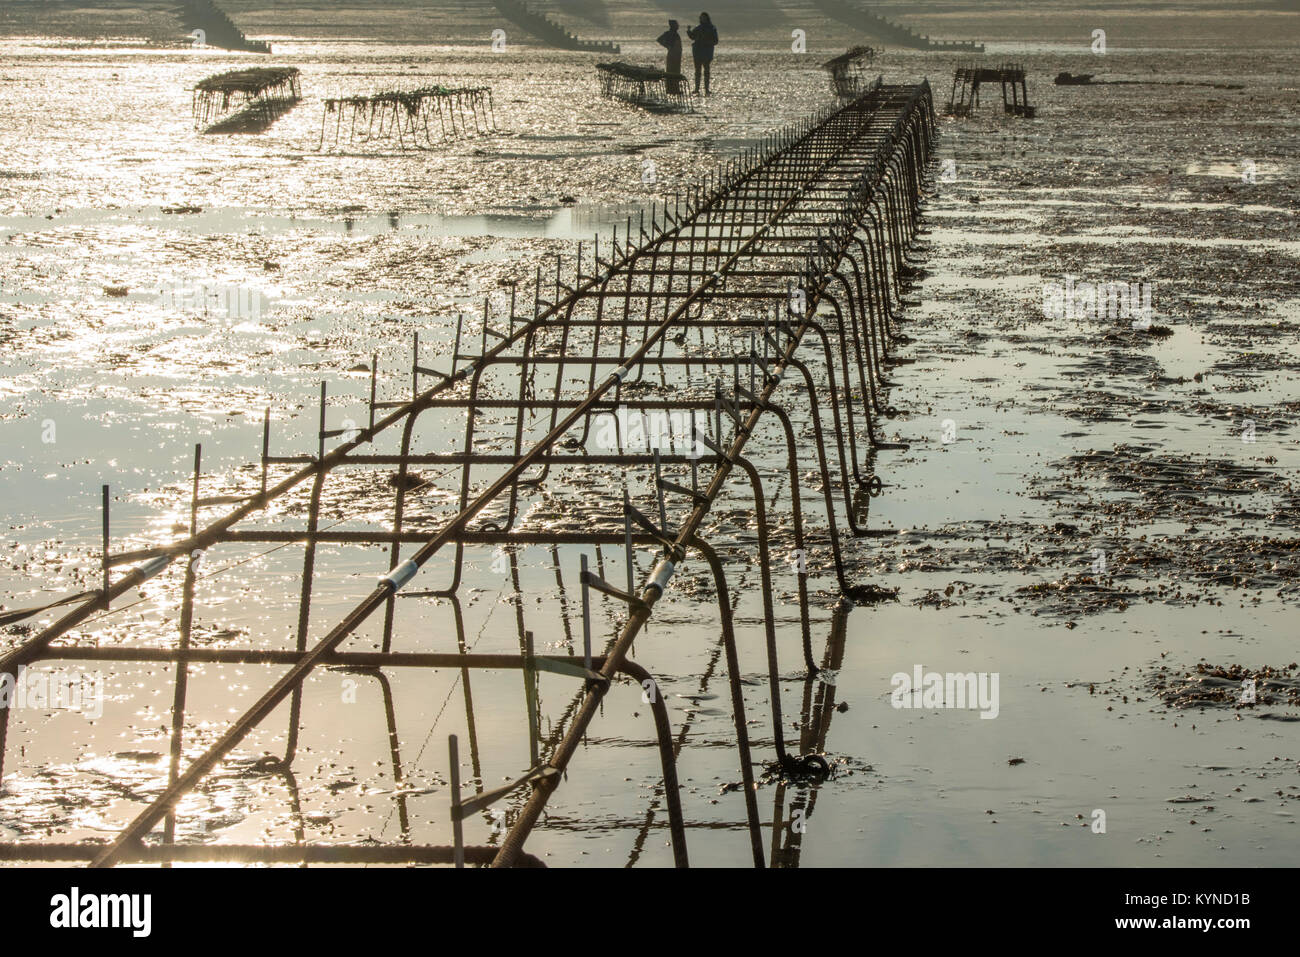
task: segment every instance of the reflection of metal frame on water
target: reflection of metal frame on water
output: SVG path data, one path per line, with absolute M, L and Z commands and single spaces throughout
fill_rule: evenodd
M 319 149 L 324 148 L 329 129 L 333 125 L 333 147 L 338 146 L 346 130 L 348 145 L 396 141 L 400 148 L 423 148 L 458 139 L 488 135 L 498 131 L 494 114 L 492 92 L 488 87 L 459 87 L 427 86 L 408 91 L 385 91 L 373 94 L 327 98 L 324 103 Z
M 314 455 L 271 455 L 270 409 L 264 418 L 260 475 L 236 495 L 202 496 L 201 448 L 196 448 L 187 537 L 168 545 L 112 553 L 106 486 L 104 495 L 102 588 L 6 616 L 6 622 L 67 609 L 0 658 L 0 674 L 48 660 L 168 663 L 174 670 L 168 781 L 107 844 L 0 843 L 0 860 L 88 860 L 100 867 L 131 861 L 345 862 L 535 864 L 523 848 L 620 675 L 646 690 L 657 737 L 674 862 L 687 865 L 686 823 L 674 762 L 686 730 L 674 735 L 655 677 L 628 656 L 659 602 L 687 561 L 701 560 L 718 613 L 719 639 L 703 684 L 725 658 L 749 848 L 755 865 L 796 863 L 801 831 L 784 827 L 786 782 L 816 785 L 830 771 L 822 751 L 833 709 L 834 686 L 817 678 L 820 668 L 838 669 L 844 649 L 844 617 L 853 601 L 871 601 L 881 590 L 850 580 L 841 549 L 841 515 L 849 535 L 867 536 L 867 503 L 883 489 L 872 463 L 882 448 L 874 420 L 894 413 L 883 395 L 905 289 L 935 128 L 930 88 L 884 86 L 773 134 L 684 193 L 663 200 L 575 262 L 533 282 L 531 308 L 521 308 L 516 285 L 498 319 L 487 310 L 472 337 L 460 318 L 443 371 L 424 365 L 416 338 L 409 371 L 410 397 L 379 402 L 378 355 L 372 361 L 368 424 L 355 430 L 328 429 L 326 386 L 323 382 Z M 404 776 L 386 667 L 454 669 L 464 689 L 475 794 L 461 794 L 458 742 L 451 736 L 450 846 L 325 846 L 307 843 L 293 774 L 306 680 L 323 666 L 375 677 L 384 699 L 396 781 Z M 522 600 L 514 602 L 517 654 L 472 654 L 466 639 L 459 598 L 466 549 L 503 549 L 520 592 L 516 549 L 550 548 L 566 638 L 573 638 L 559 549 L 581 548 L 581 655 L 537 655 Z M 259 763 L 284 779 L 298 820 L 294 844 L 226 847 L 176 843 L 178 805 L 284 702 L 290 704 L 283 754 Z M 195 644 L 197 562 L 206 552 L 295 543 L 305 547 L 293 647 L 212 647 Z M 764 852 L 736 619 L 725 565 L 735 555 L 758 572 L 775 799 L 771 856 Z M 505 787 L 484 791 L 469 683 L 475 669 L 522 671 L 531 764 Z M 268 689 L 196 757 L 184 764 L 189 668 L 207 662 L 285 668 Z M 171 647 L 107 646 L 74 637 L 74 631 L 115 612 L 111 603 L 177 564 L 181 571 L 176 641 Z M 309 632 L 320 545 L 389 549 L 380 582 L 314 641 Z M 582 491 L 602 503 L 605 520 L 577 532 L 530 522 L 520 500 L 541 487 L 554 474 L 623 476 Z M 327 481 L 358 470 L 392 487 L 392 519 L 369 531 L 320 525 Z M 778 636 L 777 577 L 792 575 L 805 677 L 800 740 L 786 742 Z M 820 664 L 813 655 L 807 563 L 775 560 L 779 548 L 803 557 L 813 543 L 828 546 L 841 599 Z M 630 447 L 630 434 L 591 451 L 594 422 L 622 407 L 689 420 L 689 435 L 650 450 Z M 397 651 L 399 604 L 422 598 L 449 602 L 456 624 L 455 651 Z M 428 452 L 414 436 L 424 413 L 464 416 L 463 443 L 451 451 Z M 500 844 L 465 845 L 464 825 L 507 798 L 514 803 Z M 574 681 L 565 708 L 544 735 L 536 684 L 541 671 Z M 715 506 L 738 493 L 755 518 L 732 539 L 709 517 Z M 811 467 L 820 479 L 813 500 L 826 532 L 806 530 L 800 477 Z M 759 432 L 784 453 L 761 467 L 745 450 Z M 603 648 L 593 646 L 592 605 L 618 622 Z M 775 498 L 764 477 L 783 483 L 790 522 L 768 520 Z M 343 651 L 343 643 L 369 621 L 377 651 Z M 293 494 L 307 493 L 304 526 L 284 528 Z M 446 578 L 416 591 L 405 586 L 436 562 Z M 8 709 L 0 713 L 0 763 L 10 757 Z M 395 800 L 404 839 L 409 839 L 409 809 L 399 787 Z M 790 813 L 810 814 L 814 791 L 796 794 Z M 628 476 L 650 476 L 651 494 L 629 492 Z M 252 520 L 278 501 L 280 517 L 259 526 Z M 441 510 L 411 526 L 412 505 Z M 202 513 L 233 504 L 233 512 L 199 521 Z M 447 470 L 426 479 L 419 466 Z
M 192 96 L 192 114 L 195 128 L 208 133 L 259 131 L 266 128 L 301 100 L 300 71 L 293 67 L 244 69 L 208 77 L 196 83 Z
M 671 74 L 657 69 L 620 62 L 609 62 L 596 65 L 602 93 L 605 98 L 614 99 L 652 111 L 667 112 L 671 111 L 690 112 L 694 111 L 694 100 L 690 85 L 683 74 Z

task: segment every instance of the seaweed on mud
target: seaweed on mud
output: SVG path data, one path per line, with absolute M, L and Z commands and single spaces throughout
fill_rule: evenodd
M 1050 614 L 1067 617 L 1083 614 L 1091 614 L 1111 610 L 1125 611 L 1131 603 L 1147 596 L 1149 592 L 1138 592 L 1106 585 L 1089 576 L 1081 576 L 1073 579 L 1065 578 L 1050 582 L 1040 582 L 1018 588 L 1015 596 L 1041 599 L 1051 603 L 1043 610 Z M 1041 612 L 1036 609 L 1032 614 L 1037 615 Z
M 1281 481 L 1280 477 L 1263 469 L 1238 465 L 1232 461 L 1155 455 L 1152 447 L 1136 445 L 1118 445 L 1110 451 L 1091 451 L 1069 457 L 1067 461 L 1076 466 L 1076 475 L 1087 469 L 1101 470 L 1112 486 L 1128 491 L 1171 491 L 1190 496 L 1204 492 L 1222 494 L 1249 494 L 1277 486 Z
M 1209 708 L 1243 710 L 1276 705 L 1287 707 L 1300 706 L 1300 664 L 1294 662 L 1282 667 L 1266 666 L 1251 668 L 1239 664 L 1217 665 L 1201 661 L 1192 669 L 1174 673 L 1166 666 L 1161 666 L 1146 677 L 1146 688 L 1170 709 Z M 1254 695 L 1252 701 L 1247 682 L 1254 680 Z
M 791 756 L 791 764 L 783 768 L 779 762 L 774 761 L 765 765 L 755 781 L 760 786 L 775 784 L 800 788 L 814 788 L 827 781 L 859 774 L 879 774 L 872 765 L 846 755 L 815 754 L 810 756 L 814 761 L 813 765 L 801 769 L 794 766 L 801 760 Z M 720 793 L 741 789 L 743 785 L 739 782 L 720 785 Z
M 967 605 L 967 593 L 971 593 L 971 600 L 982 601 L 994 594 L 995 589 L 978 585 L 972 582 L 959 580 L 947 585 L 943 590 L 927 589 L 925 594 L 911 600 L 911 604 L 917 607 L 931 607 L 937 609 Z
M 1077 545 L 1046 549 L 1034 557 L 1037 563 L 1051 567 L 1073 564 L 1092 571 L 1019 588 L 1015 596 L 1040 602 L 1050 614 L 1070 614 L 1112 610 L 1125 611 L 1135 600 L 1173 605 L 1206 602 L 1222 604 L 1225 594 L 1220 589 L 1236 590 L 1243 602 L 1260 603 L 1266 590 L 1284 597 L 1300 591 L 1300 540 L 1255 534 L 1243 535 L 1239 528 L 1216 538 L 1200 536 L 1201 529 L 1193 525 L 1182 535 L 1098 535 L 1087 542 L 1089 548 L 1081 552 Z M 1104 554 L 1105 565 L 1099 569 L 1094 566 L 1098 552 Z
M 1109 349 L 1102 352 L 1090 339 L 1081 345 L 1087 352 L 1077 357 L 1079 361 L 1063 367 L 1062 374 L 1067 377 L 1086 377 L 1094 379 L 1105 378 L 1109 380 L 1117 376 L 1148 378 L 1159 369 L 1159 362 L 1154 356 L 1125 349 Z M 1128 392 L 1117 389 L 1105 394 L 1117 400 L 1129 397 Z
M 1222 603 L 1231 593 L 1245 602 L 1260 604 L 1267 590 L 1281 597 L 1300 593 L 1300 539 L 1260 534 L 1257 521 L 1248 531 L 1234 524 L 1223 534 L 1209 538 L 1197 524 L 1188 524 L 1183 534 L 1129 534 L 1124 524 L 1133 514 L 1088 501 L 1069 513 L 1070 521 L 1035 524 L 1019 522 L 967 522 L 932 530 L 907 529 L 889 543 L 899 548 L 891 554 L 885 544 L 867 571 L 894 574 L 964 572 L 1028 573 L 1040 569 L 1053 577 L 1009 589 L 1003 585 L 955 580 L 949 588 L 926 587 L 908 602 L 919 608 L 943 609 L 990 599 L 1033 607 L 1032 615 L 1070 618 L 1107 611 L 1125 612 L 1135 602 L 1174 604 Z M 1289 530 L 1295 528 L 1298 502 L 1294 497 L 1279 505 L 1272 517 Z M 1244 513 L 1224 511 L 1223 517 L 1242 518 Z M 1020 543 L 1020 549 L 1001 543 L 1003 539 Z M 1104 564 L 1097 566 L 1099 553 L 1104 553 Z
M 860 606 L 884 603 L 898 600 L 899 588 L 887 588 L 870 584 L 849 585 L 844 594 L 856 605 Z
M 1071 492 L 1091 497 L 1099 493 L 1117 491 L 1137 494 L 1137 499 L 1108 498 L 1090 501 L 1092 514 L 1131 521 L 1173 520 L 1215 522 L 1242 516 L 1240 507 L 1231 508 L 1218 499 L 1235 499 L 1258 494 L 1280 496 L 1294 494 L 1291 482 L 1275 471 L 1220 458 L 1159 454 L 1154 446 L 1126 444 L 1107 450 L 1092 450 L 1067 457 L 1061 465 L 1067 472 L 1067 483 L 1062 489 L 1058 479 L 1034 478 L 1030 487 L 1055 486 L 1048 492 L 1039 492 L 1037 497 L 1062 500 Z

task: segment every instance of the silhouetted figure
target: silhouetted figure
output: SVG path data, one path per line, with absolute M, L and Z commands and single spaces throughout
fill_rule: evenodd
M 670 75 L 667 84 L 667 89 L 670 94 L 676 95 L 681 93 L 681 84 L 678 78 L 681 73 L 683 43 L 679 31 L 679 22 L 672 18 L 669 22 L 669 29 L 657 38 L 657 42 L 667 50 L 665 72 Z
M 701 13 L 699 23 L 696 27 L 688 28 L 687 32 L 692 41 L 692 52 L 695 70 L 695 83 L 694 92 L 698 94 L 700 90 L 701 73 L 703 73 L 705 96 L 710 94 L 710 70 L 715 48 L 718 42 L 718 33 L 707 13 Z

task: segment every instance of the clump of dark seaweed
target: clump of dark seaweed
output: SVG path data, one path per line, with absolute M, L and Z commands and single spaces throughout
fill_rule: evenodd
M 1295 662 L 1282 667 L 1266 666 L 1251 668 L 1239 664 L 1223 665 L 1199 662 L 1194 668 L 1177 674 L 1164 665 L 1150 676 L 1147 687 L 1169 707 L 1178 709 L 1219 707 L 1239 710 L 1271 705 L 1300 706 L 1300 665 Z

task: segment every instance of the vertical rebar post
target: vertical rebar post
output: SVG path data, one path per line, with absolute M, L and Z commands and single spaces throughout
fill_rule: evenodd
M 326 381 L 321 381 L 320 386 L 318 443 L 318 456 L 317 461 L 323 465 L 325 454 L 326 426 L 327 386 Z
M 625 550 L 627 589 L 627 595 L 635 595 L 634 566 L 634 555 L 632 539 L 630 512 L 630 502 L 627 488 L 625 483 L 623 491 L 623 520 L 625 540 Z
M 270 452 L 270 406 L 264 408 L 261 465 L 261 498 L 265 499 L 267 494 L 268 472 Z
M 581 574 L 580 572 L 584 650 L 584 668 L 589 674 L 592 669 L 592 645 L 590 611 L 590 601 L 588 577 L 588 555 L 584 552 L 580 555 Z
M 660 451 L 656 448 L 653 452 L 655 485 L 655 491 L 657 500 L 660 531 L 666 536 L 669 534 L 666 518 L 666 510 L 662 480 Z
M 377 376 L 378 352 L 372 354 L 369 408 L 368 419 L 368 433 L 373 436 L 375 421 L 375 404 L 377 396 Z
M 109 559 L 110 537 L 110 487 L 105 483 L 102 487 L 102 572 L 103 606 L 106 611 L 110 606 L 110 570 Z
M 451 813 L 454 853 L 454 866 L 458 869 L 464 868 L 465 862 L 463 835 L 463 824 L 460 797 L 460 768 L 457 736 L 452 734 L 448 736 L 449 759 L 449 783 L 451 795 Z
M 539 735 L 537 673 L 534 645 L 534 634 L 528 629 L 525 633 L 525 662 L 524 666 L 525 692 L 525 701 L 528 714 L 529 736 L 530 766 L 536 768 L 539 763 Z
M 411 373 L 412 399 L 413 401 L 419 394 L 419 333 L 417 329 L 413 334 Z

